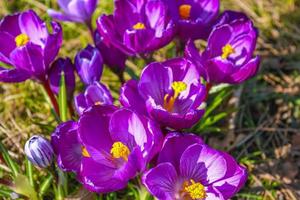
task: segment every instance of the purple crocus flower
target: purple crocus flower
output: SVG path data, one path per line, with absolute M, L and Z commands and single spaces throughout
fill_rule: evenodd
M 161 145 L 162 134 L 156 124 L 148 119 L 138 115 L 127 109 L 116 110 L 115 106 L 98 106 L 96 105 L 85 111 L 80 117 L 78 127 L 81 143 L 86 149 L 89 155 L 83 157 L 80 175 L 82 178 L 82 182 L 86 189 L 94 192 L 105 193 L 115 191 L 125 187 L 130 179 L 136 176 L 137 172 L 143 171 L 147 164 L 160 149 Z
M 167 14 L 167 7 L 162 0 L 115 0 L 115 10 L 113 15 L 103 15 L 97 20 L 98 29 L 105 41 L 110 41 L 112 45 L 129 55 L 142 54 L 154 51 L 168 44 L 173 38 L 176 31 L 174 23 Z
M 83 155 L 87 155 L 86 151 L 82 145 L 80 144 L 77 131 L 78 127 L 77 122 L 72 121 L 68 121 L 68 122 L 61 123 L 52 134 L 51 137 L 51 143 L 53 147 L 54 151 L 57 156 L 57 163 L 60 168 L 65 171 L 69 171 L 77 173 L 79 172 Z
M 62 12 L 60 12 L 50 9 L 47 11 L 50 16 L 58 20 L 65 21 L 70 21 L 84 23 L 89 23 L 97 5 L 97 0 L 58 0 L 59 5 L 62 10 Z
M 143 70 L 140 81 L 130 81 L 124 85 L 121 91 L 120 100 L 123 106 L 133 109 L 138 113 L 147 114 L 162 125 L 175 129 L 189 128 L 199 121 L 204 112 L 205 111 L 199 108 L 205 98 L 206 92 L 205 87 L 200 82 L 200 76 L 195 65 L 192 64 L 189 60 L 182 58 L 175 58 L 162 63 L 151 63 Z
M 160 200 L 179 200 L 183 199 L 196 200 L 217 200 L 215 199 L 225 200 L 229 199 L 238 192 L 247 180 L 247 176 L 246 169 L 238 164 L 231 156 L 226 153 L 213 149 L 196 139 L 197 136 L 187 135 L 181 135 L 178 133 L 173 133 L 167 136 L 162 149 L 159 155 L 158 161 L 158 165 L 151 169 L 143 175 L 143 183 L 151 194 Z
M 103 71 L 103 60 L 101 55 L 98 49 L 89 45 L 86 48 L 78 52 L 75 58 L 75 66 L 78 74 L 82 82 L 87 85 L 91 84 L 95 81 L 99 81 Z
M 60 93 L 59 92 L 61 76 L 62 73 L 64 73 L 65 77 L 66 86 L 68 99 L 70 100 L 72 98 L 75 87 L 75 80 L 74 67 L 70 59 L 68 58 L 59 58 L 52 64 L 48 75 L 49 76 L 50 86 L 52 91 L 56 94 Z
M 214 84 L 223 83 L 238 84 L 254 76 L 257 72 L 259 67 L 260 59 L 258 56 L 253 58 L 253 53 L 255 49 L 258 33 L 257 29 L 253 25 L 252 21 L 243 14 L 230 11 L 226 11 L 220 18 L 209 37 L 206 50 L 200 55 L 192 41 L 188 42 L 185 54 L 189 58 L 197 65 L 200 72 L 209 83 Z
M 170 14 L 177 23 L 178 29 L 178 34 L 180 38 L 184 40 L 193 39 L 207 39 L 208 36 L 211 30 L 211 28 L 218 14 L 219 10 L 219 0 L 198 0 L 192 1 L 180 0 L 172 1 L 168 0 L 164 0 L 169 8 Z
M 12 66 L 12 68 L 8 68 L 0 67 L 0 81 L 5 82 L 21 82 L 30 78 L 45 82 L 50 65 L 50 64 L 55 58 L 58 52 L 62 42 L 62 30 L 60 25 L 55 22 L 51 22 L 52 30 L 52 34 L 48 31 L 46 23 L 41 20 L 33 10 L 23 12 L 12 15 L 9 15 L 3 18 L 0 23 L 0 41 L 1 45 L 0 50 L 0 61 L 8 65 Z
M 113 99 L 109 90 L 106 86 L 101 83 L 95 81 L 95 82 L 91 84 L 88 86 L 87 87 L 84 92 L 76 96 L 74 100 L 76 109 L 79 115 L 81 115 L 85 109 L 86 109 L 94 105 L 112 105 L 113 103 Z
M 103 37 L 101 37 L 97 30 L 94 35 L 94 39 L 96 47 L 99 49 L 103 58 L 104 64 L 105 64 L 115 73 L 119 75 L 121 75 L 125 69 L 125 64 L 127 57 L 124 53 L 109 43 L 105 43 Z
M 33 136 L 26 142 L 25 147 L 25 153 L 29 161 L 36 166 L 40 167 L 41 168 L 45 168 L 49 166 L 52 162 L 54 154 L 53 151 L 52 147 L 49 141 L 41 136 L 40 136 L 34 135 L 36 136 Z

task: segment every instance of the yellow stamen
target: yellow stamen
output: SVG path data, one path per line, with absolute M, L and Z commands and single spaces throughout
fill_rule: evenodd
M 186 20 L 190 18 L 191 9 L 191 5 L 187 4 L 184 4 L 180 6 L 179 9 L 179 14 L 181 18 L 181 19 L 185 19 Z
M 233 53 L 235 53 L 235 49 L 229 44 L 226 44 L 222 49 L 222 56 L 221 54 L 222 59 L 226 59 Z
M 113 144 L 110 152 L 113 158 L 122 158 L 126 161 L 128 161 L 128 157 L 130 153 L 130 151 L 128 147 L 124 144 L 121 142 L 117 142 L 113 143 Z
M 201 200 L 206 198 L 207 197 L 206 193 L 205 188 L 200 182 L 196 182 L 192 179 L 191 178 L 190 183 L 186 181 L 183 185 L 183 192 L 184 192 L 193 200 L 199 199 Z
M 29 39 L 28 35 L 21 33 L 23 34 L 19 34 L 15 39 L 16 46 L 18 47 L 26 45 L 30 40 L 30 37 Z
M 169 96 L 169 94 L 166 94 L 164 97 L 164 107 L 167 111 L 171 112 L 173 109 L 174 104 L 176 99 L 178 98 L 179 94 L 187 89 L 187 84 L 183 82 L 179 81 L 174 81 L 176 82 L 173 82 L 171 86 L 174 92 L 174 94 L 173 96 Z
M 90 155 L 85 147 L 82 147 L 82 156 L 86 157 L 90 157 Z
M 136 23 L 133 27 L 133 29 L 138 30 L 146 29 L 145 28 L 145 24 L 144 24 L 140 22 Z

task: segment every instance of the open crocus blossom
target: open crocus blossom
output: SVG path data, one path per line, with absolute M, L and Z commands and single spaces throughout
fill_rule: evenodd
M 226 153 L 213 149 L 197 140 L 196 142 L 192 135 L 181 135 L 172 133 L 171 135 L 166 138 L 161 152 L 160 152 L 157 166 L 151 169 L 143 175 L 143 183 L 153 196 L 160 200 L 180 200 L 184 199 L 191 200 L 228 200 L 237 193 L 247 180 L 247 176 L 246 169 L 238 164 L 231 156 Z
M 68 101 L 69 99 L 70 101 L 73 96 L 73 94 L 75 87 L 75 80 L 74 67 L 70 59 L 71 58 L 58 58 L 51 66 L 49 73 L 48 72 L 51 89 L 55 94 L 58 94 L 59 92 L 60 82 L 62 73 L 63 73 L 65 77 L 65 81 L 66 85 Z
M 189 58 L 198 66 L 200 72 L 209 83 L 214 84 L 223 83 L 238 84 L 254 76 L 257 72 L 259 67 L 260 59 L 258 56 L 253 58 L 253 53 L 255 49 L 258 33 L 257 29 L 253 25 L 252 21 L 243 14 L 230 11 L 227 11 L 221 16 L 219 21 L 210 34 L 206 50 L 200 55 L 192 41 L 188 42 L 185 54 Z
M 97 5 L 97 0 L 59 0 L 57 1 L 62 11 L 63 12 L 59 12 L 51 9 L 47 10 L 48 14 L 52 17 L 58 20 L 65 21 L 69 21 L 85 23 L 89 23 Z
M 91 84 L 95 81 L 99 81 L 103 71 L 103 60 L 101 55 L 98 49 L 90 45 L 89 44 L 86 48 L 80 51 L 76 54 L 75 61 L 75 66 L 78 74 L 82 82 L 87 85 Z
M 143 71 L 139 82 L 133 81 L 126 83 L 121 90 L 120 99 L 123 106 L 133 109 L 140 113 L 146 113 L 162 125 L 175 129 L 189 128 L 199 121 L 205 111 L 199 107 L 204 100 L 206 92 L 205 87 L 200 82 L 200 76 L 195 65 L 189 60 L 182 58 L 175 58 L 162 63 L 150 63 Z
M 68 122 L 61 123 L 52 134 L 51 137 L 51 143 L 53 147 L 54 151 L 57 156 L 57 163 L 60 168 L 65 171 L 69 171 L 77 173 L 79 172 L 83 155 L 86 155 L 85 149 L 82 146 L 79 141 L 78 134 L 77 130 L 78 128 L 77 122 L 72 121 L 68 121 Z
M 80 115 L 82 114 L 84 110 L 94 105 L 112 105 L 113 103 L 113 99 L 109 90 L 106 86 L 101 83 L 95 81 L 95 82 L 87 86 L 87 87 L 84 92 L 77 95 L 74 100 L 75 106 L 78 113 Z
M 138 115 L 129 110 L 125 109 L 118 110 L 113 106 L 103 106 L 95 105 L 84 112 L 79 119 L 79 135 L 82 145 L 86 150 L 87 154 L 83 157 L 80 175 L 82 178 L 82 182 L 86 189 L 96 192 L 105 193 L 115 191 L 125 187 L 130 179 L 135 177 L 137 173 L 144 170 L 147 164 L 160 149 L 161 146 L 162 134 L 156 124 L 148 119 Z
M 113 15 L 102 15 L 97 22 L 99 32 L 106 42 L 108 41 L 117 48 L 129 55 L 149 53 L 166 45 L 173 39 L 175 32 L 175 26 L 173 22 L 167 14 L 167 7 L 162 0 L 115 0 L 115 10 Z
M 169 8 L 170 14 L 174 20 L 177 24 L 178 28 L 178 34 L 180 38 L 184 40 L 193 39 L 207 39 L 210 32 L 213 24 L 218 14 L 219 8 L 219 0 L 197 0 L 193 1 L 179 0 L 164 0 Z
M 99 49 L 103 58 L 104 64 L 106 64 L 112 71 L 118 75 L 121 75 L 122 73 L 125 69 L 125 64 L 127 57 L 124 53 L 109 43 L 105 43 L 103 37 L 101 37 L 97 30 L 94 35 L 94 39 L 96 47 Z
M 45 82 L 50 65 L 50 64 L 55 58 L 58 52 L 62 42 L 62 33 L 61 26 L 55 22 L 51 22 L 52 30 L 52 34 L 48 31 L 46 23 L 41 20 L 34 11 L 30 10 L 24 12 L 6 16 L 0 23 L 0 41 L 1 45 L 0 50 L 0 61 L 12 67 L 13 68 L 0 67 L 0 81 L 5 82 L 21 82 L 30 78 L 44 82 Z

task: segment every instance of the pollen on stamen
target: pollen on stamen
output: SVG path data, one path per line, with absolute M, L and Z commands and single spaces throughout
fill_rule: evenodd
M 176 81 L 172 83 L 172 86 L 171 86 L 175 93 L 179 94 L 180 93 L 186 90 L 187 88 L 187 84 L 181 81 Z
M 130 152 L 129 148 L 124 144 L 121 142 L 117 142 L 113 143 L 113 144 L 110 152 L 113 158 L 122 158 L 126 161 L 128 161 L 128 159 Z
M 146 29 L 145 28 L 145 24 L 140 22 L 136 23 L 133 27 L 133 29 L 138 30 Z
M 26 45 L 30 40 L 29 36 L 23 33 L 21 34 L 19 34 L 15 39 L 16 46 L 19 47 Z
M 101 105 L 103 104 L 99 101 L 98 101 L 93 104 L 95 105 Z
M 227 59 L 231 54 L 235 53 L 235 49 L 229 44 L 226 44 L 222 49 L 222 56 L 221 54 L 222 59 Z
M 82 152 L 82 156 L 86 157 L 90 157 L 90 155 L 85 147 L 83 147 L 81 148 Z
M 183 185 L 183 192 L 185 192 L 190 198 L 194 200 L 198 199 L 201 200 L 206 198 L 207 197 L 206 193 L 205 188 L 200 182 L 196 182 L 192 179 L 188 182 L 187 180 Z
M 180 6 L 179 9 L 179 14 L 181 19 L 185 19 L 185 20 L 190 18 L 191 10 L 192 6 L 191 8 L 191 5 L 187 4 L 184 4 Z

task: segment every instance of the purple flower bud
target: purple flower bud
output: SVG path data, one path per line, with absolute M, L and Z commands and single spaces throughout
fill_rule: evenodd
M 25 153 L 29 161 L 33 164 L 41 168 L 44 168 L 48 167 L 51 163 L 53 159 L 53 155 L 54 155 L 53 149 L 49 141 L 46 139 L 40 136 L 34 135 L 26 142 L 25 147 Z
M 125 64 L 127 57 L 124 53 L 110 44 L 105 43 L 103 39 L 98 32 L 97 30 L 94 35 L 94 39 L 96 46 L 99 50 L 100 51 L 103 58 L 104 62 L 114 73 L 118 74 L 122 73 L 125 69 Z
M 67 92 L 69 100 L 70 100 L 73 95 L 73 94 L 75 87 L 75 81 L 74 68 L 72 63 L 70 59 L 69 58 L 63 59 L 64 58 L 60 58 L 56 60 L 52 65 L 48 75 L 49 76 L 50 84 L 52 91 L 56 94 L 60 93 L 59 92 L 59 89 L 61 77 L 61 73 L 64 72 L 65 76 L 65 77 Z
M 62 12 L 60 12 L 50 9 L 47 11 L 50 16 L 56 19 L 63 21 L 68 21 L 79 22 L 83 23 L 89 21 L 96 8 L 97 4 L 97 0 L 84 0 L 86 1 L 80 0 L 58 0 L 59 5 L 62 10 Z
M 103 60 L 101 55 L 98 49 L 89 45 L 86 48 L 78 52 L 75 58 L 75 66 L 78 74 L 82 82 L 87 85 L 91 84 L 95 81 L 99 81 L 100 78 L 102 74 L 103 68 Z

